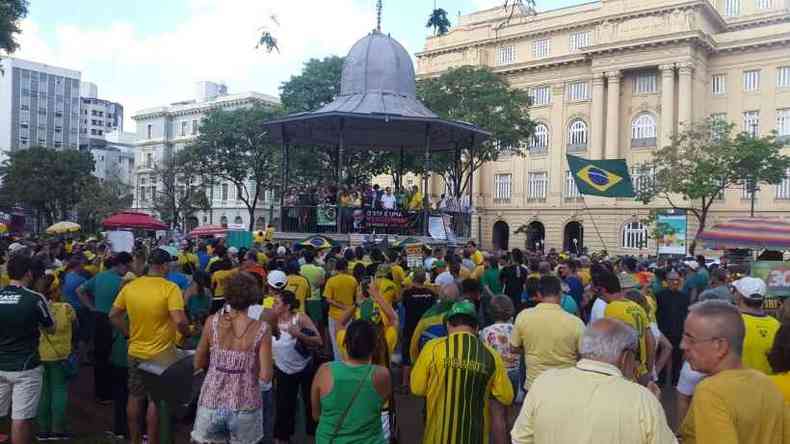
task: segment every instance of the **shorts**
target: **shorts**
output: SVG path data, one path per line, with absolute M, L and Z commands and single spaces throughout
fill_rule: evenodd
M 27 420 L 36 418 L 38 406 L 42 388 L 43 378 L 43 367 L 39 366 L 33 369 L 13 372 L 0 371 L 0 417 L 6 416 L 11 407 L 11 420 Z
M 199 443 L 255 444 L 263 439 L 263 414 L 262 409 L 240 411 L 224 409 L 212 409 L 199 406 L 191 435 L 191 441 Z
M 143 371 L 139 369 L 139 365 L 143 363 L 143 360 L 128 355 L 128 395 L 137 398 L 143 398 L 149 396 L 149 394 L 144 382 L 144 378 Z

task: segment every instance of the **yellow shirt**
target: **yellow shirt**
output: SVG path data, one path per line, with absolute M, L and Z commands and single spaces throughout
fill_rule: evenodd
M 423 196 L 421 192 L 417 191 L 412 196 L 409 202 L 408 206 L 409 210 L 417 210 L 421 208 L 422 208 L 423 202 Z
M 673 444 L 678 442 L 669 426 L 661 403 L 649 390 L 623 377 L 619 369 L 612 365 L 582 358 L 574 367 L 546 371 L 538 378 L 529 391 L 511 433 L 514 444 L 538 443 L 565 444 L 628 443 Z M 583 420 L 572 426 L 566 426 L 573 412 L 583 412 Z
M 303 313 L 305 312 L 305 301 L 311 294 L 310 284 L 304 276 L 296 275 L 288 275 L 285 289 L 294 293 L 297 299 L 300 303 L 297 311 Z
M 199 260 L 197 255 L 193 253 L 189 252 L 180 252 L 178 256 L 178 264 L 182 267 L 187 264 L 192 264 L 196 269 L 199 264 Z
M 591 281 L 591 274 L 589 268 L 582 268 L 577 271 L 577 274 L 581 281 L 584 286 L 590 285 Z
M 457 332 L 445 337 L 437 338 L 426 343 L 413 366 L 411 374 L 411 390 L 414 395 L 426 397 L 427 417 L 422 444 L 486 444 L 489 440 L 489 419 L 488 406 L 489 398 L 493 397 L 505 405 L 511 405 L 513 398 L 513 389 L 499 353 L 486 345 L 475 335 L 464 332 Z
M 621 299 L 607 303 L 604 314 L 605 317 L 619 320 L 634 328 L 639 336 L 639 358 L 640 366 L 638 377 L 647 373 L 647 342 L 646 331 L 650 323 L 648 315 L 640 305 L 630 300 L 625 299 Z
M 270 227 L 266 229 L 264 235 L 264 240 L 268 242 L 273 240 L 274 234 L 274 228 L 272 227 Z
M 481 264 L 482 265 L 477 265 L 472 272 L 470 276 L 471 279 L 477 280 L 479 281 L 483 275 L 485 271 L 485 267 Z
M 357 280 L 351 275 L 347 273 L 338 273 L 327 280 L 324 290 L 324 297 L 328 300 L 334 301 L 346 305 L 351 305 L 355 300 L 357 285 Z M 333 319 L 338 320 L 343 316 L 343 310 L 334 306 L 330 306 L 328 315 Z
M 785 415 L 789 415 L 782 396 L 768 376 L 751 369 L 726 370 L 702 380 L 696 387 L 688 413 L 680 429 L 683 444 L 785 444 L 790 442 L 790 420 L 786 422 Z
M 776 384 L 780 391 L 782 393 L 786 403 L 790 405 L 790 372 L 784 372 L 786 373 L 777 374 L 770 376 L 771 380 Z
M 255 255 L 257 256 L 257 260 L 260 265 L 265 265 L 267 264 L 269 260 L 268 256 L 264 253 L 263 252 L 259 252 Z
M 398 264 L 392 264 L 391 267 L 391 273 L 395 284 L 397 287 L 399 295 L 402 289 L 404 280 L 405 280 L 406 276 L 405 270 Z
M 385 278 L 376 278 L 376 284 L 379 291 L 382 296 L 390 305 L 394 305 L 396 301 L 400 300 L 400 296 L 397 285 L 392 280 Z
M 220 270 L 213 273 L 211 279 L 212 287 L 214 291 L 214 299 L 220 299 L 224 298 L 225 288 L 225 284 L 226 280 L 238 271 L 238 269 L 232 269 L 228 270 Z
M 552 368 L 564 368 L 574 366 L 578 359 L 579 345 L 584 328 L 584 324 L 579 318 L 564 311 L 559 304 L 540 303 L 536 307 L 521 311 L 515 321 L 510 343 L 515 347 L 523 347 L 527 366 L 527 376 L 524 388 L 528 390 L 537 377 L 546 370 Z
M 773 371 L 767 359 L 767 354 L 771 348 L 778 330 L 781 325 L 779 321 L 769 315 L 760 316 L 742 313 L 742 317 L 745 325 L 745 334 L 743 347 L 742 360 L 744 367 L 751 368 L 758 370 L 768 375 L 773 374 Z
M 66 303 L 50 303 L 50 312 L 55 322 L 56 330 L 54 334 L 48 334 L 42 331 L 39 343 L 39 352 L 41 361 L 48 362 L 63 360 L 67 359 L 71 353 L 72 349 L 72 324 L 76 319 L 76 313 L 70 304 Z
M 98 265 L 91 263 L 92 264 L 88 264 L 83 267 L 85 271 L 89 273 L 91 276 L 95 276 L 99 271 L 99 265 Z
M 476 249 L 474 253 L 472 253 L 471 258 L 474 264 L 477 265 L 483 265 L 484 261 L 484 258 L 483 253 Z
M 184 311 L 184 301 L 180 290 L 177 285 L 161 277 L 151 276 L 143 276 L 130 282 L 123 287 L 112 306 L 126 311 L 129 318 L 130 333 L 129 344 L 129 356 L 144 360 L 151 358 L 173 346 L 176 339 L 176 327 L 170 317 L 170 311 Z

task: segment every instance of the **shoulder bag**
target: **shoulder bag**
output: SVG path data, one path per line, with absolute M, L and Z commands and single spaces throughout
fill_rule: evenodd
M 370 376 L 374 368 L 374 364 L 369 364 L 369 368 L 365 375 L 360 381 L 357 387 L 344 411 L 340 417 L 335 427 L 331 437 L 328 444 L 333 444 L 349 412 L 360 392 L 365 383 Z

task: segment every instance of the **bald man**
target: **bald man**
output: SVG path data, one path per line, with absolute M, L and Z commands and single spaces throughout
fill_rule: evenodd
M 738 309 L 726 301 L 710 300 L 693 305 L 685 322 L 681 346 L 692 369 L 710 375 L 696 387 L 689 411 L 681 427 L 682 443 L 687 444 L 790 444 L 790 428 L 787 423 L 784 399 L 777 388 L 767 376 L 755 370 L 743 368 L 742 355 L 745 332 L 744 322 Z
M 574 367 L 547 370 L 537 377 L 527 395 L 521 411 L 511 433 L 513 444 L 556 444 L 567 443 L 582 444 L 605 443 L 652 444 L 670 444 L 678 442 L 668 425 L 664 411 L 658 399 L 658 388 L 652 384 L 652 391 L 632 381 L 640 363 L 637 358 L 640 338 L 634 329 L 618 319 L 603 318 L 593 322 L 585 329 L 581 339 L 581 358 Z M 575 421 L 573 427 L 565 427 L 570 412 L 585 412 L 581 421 Z

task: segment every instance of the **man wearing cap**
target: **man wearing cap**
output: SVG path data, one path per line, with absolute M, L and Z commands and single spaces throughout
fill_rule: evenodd
M 781 325 L 779 321 L 766 313 L 762 307 L 767 288 L 765 283 L 762 279 L 753 277 L 744 277 L 734 282 L 733 286 L 735 290 L 737 307 L 741 314 L 745 325 L 745 333 L 742 357 L 744 367 L 758 370 L 766 374 L 774 374 L 767 358 L 767 354 L 773 345 L 775 337 Z
M 500 354 L 487 346 L 477 337 L 478 319 L 474 304 L 468 301 L 455 302 L 444 318 L 447 325 L 448 336 L 432 340 L 425 345 L 413 367 L 410 383 L 412 394 L 426 398 L 427 415 L 423 440 L 424 444 L 475 444 L 488 442 L 490 430 L 488 401 L 491 396 L 504 405 L 511 405 L 513 398 L 513 390 Z
M 344 259 L 338 259 L 336 263 L 336 274 L 327 280 L 324 290 L 324 297 L 329 306 L 329 310 L 328 314 L 329 318 L 328 326 L 335 360 L 340 360 L 342 357 L 336 341 L 338 322 L 343 316 L 344 312 L 350 308 L 354 303 L 356 298 L 356 292 L 358 283 L 355 277 L 348 273 L 348 262 Z
M 150 255 L 148 275 L 135 279 L 124 286 L 115 301 L 109 314 L 110 321 L 129 339 L 129 360 L 128 379 L 129 397 L 127 409 L 130 440 L 133 444 L 139 444 L 141 440 L 141 416 L 145 398 L 150 396 L 149 389 L 144 385 L 142 371 L 138 368 L 142 362 L 151 359 L 174 346 L 177 332 L 187 338 L 191 335 L 184 309 L 184 301 L 180 290 L 177 285 L 165 279 L 169 264 L 173 258 L 167 251 L 157 247 Z M 158 410 L 155 402 L 149 402 L 147 414 L 148 442 L 154 444 L 158 443 Z M 125 319 L 128 314 L 128 325 Z
M 672 386 L 677 385 L 683 362 L 683 353 L 680 347 L 683 331 L 683 326 L 687 315 L 690 302 L 688 294 L 681 290 L 682 281 L 680 275 L 673 270 L 666 274 L 667 286 L 656 294 L 656 318 L 659 329 L 672 345 L 672 364 L 669 368 Z
M 698 295 L 707 287 L 707 277 L 699 272 L 700 268 L 699 262 L 695 260 L 690 260 L 683 263 L 688 267 L 688 272 L 685 277 L 683 285 L 683 290 L 689 297 L 691 301 L 695 301 L 698 299 Z
M 683 339 L 681 345 L 692 369 L 709 375 L 696 386 L 689 410 L 679 430 L 683 444 L 785 444 L 790 442 L 790 413 L 782 395 L 770 378 L 757 371 L 743 367 L 742 359 L 745 331 L 742 315 L 737 308 L 724 301 L 710 300 L 692 305 L 684 326 Z

